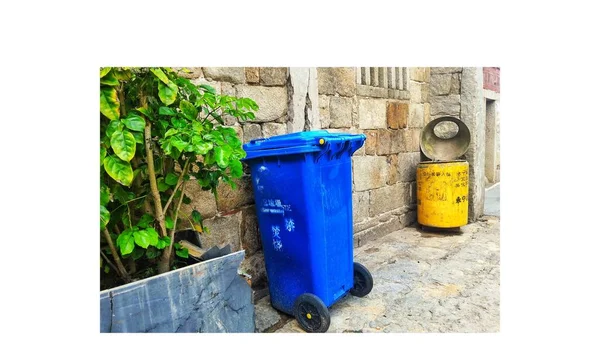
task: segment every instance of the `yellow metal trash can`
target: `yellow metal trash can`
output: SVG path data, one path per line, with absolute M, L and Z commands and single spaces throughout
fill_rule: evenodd
M 419 163 L 416 174 L 417 186 L 417 220 L 419 224 L 426 226 L 440 228 L 456 228 L 468 223 L 468 197 L 469 175 L 469 164 L 465 161 L 457 160 L 459 161 L 449 161 L 423 162 Z

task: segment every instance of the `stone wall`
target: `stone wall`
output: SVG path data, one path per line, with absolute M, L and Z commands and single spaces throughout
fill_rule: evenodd
M 393 89 L 362 85 L 360 69 L 349 67 L 323 68 L 305 68 L 230 67 L 226 68 L 191 68 L 190 76 L 195 83 L 208 83 L 220 93 L 255 99 L 260 108 L 255 120 L 242 123 L 233 118 L 227 118 L 226 123 L 237 131 L 244 143 L 256 138 L 314 129 L 324 129 L 336 132 L 363 133 L 367 138 L 364 146 L 355 153 L 352 160 L 353 182 L 353 210 L 355 246 L 360 246 L 367 241 L 400 229 L 416 221 L 416 166 L 422 160 L 419 145 L 420 131 L 430 120 L 443 116 L 462 118 L 465 110 L 473 110 L 461 88 L 463 68 L 402 68 L 404 82 Z M 243 270 L 253 276 L 253 286 L 265 284 L 264 262 L 249 173 L 246 168 L 246 175 L 238 181 L 239 190 L 232 190 L 224 185 L 219 187 L 217 200 L 208 192 L 203 191 L 193 183 L 187 190 L 193 202 L 184 209 L 190 211 L 196 208 L 205 218 L 205 223 L 213 232 L 202 241 L 207 245 L 230 243 L 234 250 L 245 249 L 247 258 L 242 265 Z M 471 120 L 477 115 L 471 112 Z

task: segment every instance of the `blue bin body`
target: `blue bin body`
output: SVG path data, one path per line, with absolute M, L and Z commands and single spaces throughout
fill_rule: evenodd
M 295 299 L 303 293 L 311 293 L 318 296 L 328 308 L 353 288 L 353 236 L 351 155 L 363 145 L 366 137 L 362 134 L 355 135 L 317 131 L 308 131 L 254 140 L 244 145 L 247 155 L 244 160 L 250 167 L 271 299 L 272 307 L 292 315 Z

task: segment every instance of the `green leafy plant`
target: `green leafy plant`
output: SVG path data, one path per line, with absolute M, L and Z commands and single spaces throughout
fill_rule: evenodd
M 115 273 L 121 281 L 126 283 L 134 279 L 168 271 L 175 267 L 173 253 L 187 259 L 187 250 L 175 242 L 174 234 L 182 225 L 202 233 L 209 233 L 199 212 L 194 211 L 188 217 L 180 211 L 182 203 L 190 204 L 191 200 L 185 194 L 186 182 L 196 180 L 204 190 L 210 190 L 217 196 L 216 188 L 221 180 L 235 189 L 234 179 L 243 175 L 241 159 L 246 156 L 234 128 L 225 127 L 223 118 L 228 114 L 243 121 L 252 119 L 259 106 L 251 99 L 216 94 L 214 88 L 208 85 L 196 85 L 170 68 L 115 68 L 107 67 L 100 70 L 100 121 L 101 125 L 100 144 L 100 195 L 101 267 L 106 274 Z

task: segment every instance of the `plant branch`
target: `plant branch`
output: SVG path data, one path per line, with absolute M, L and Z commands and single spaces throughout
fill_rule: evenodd
M 218 107 L 214 109 L 209 113 L 206 116 L 202 121 L 202 123 L 207 120 L 209 116 L 213 116 L 211 115 L 216 112 L 216 111 L 222 107 L 223 106 L 218 106 Z
M 189 167 L 189 163 L 191 158 L 188 158 L 180 175 L 177 182 L 172 194 L 170 196 L 163 209 L 163 215 L 165 215 L 169 206 L 171 203 L 177 191 L 181 185 L 182 185 L 184 176 L 187 174 Z M 183 190 L 182 192 L 182 197 L 183 195 Z
M 172 248 L 174 243 L 174 237 L 176 230 L 179 211 L 183 200 L 184 194 L 184 190 L 186 182 L 182 182 L 184 183 L 181 186 L 181 195 L 180 195 L 178 203 L 174 213 L 173 223 L 173 227 L 171 231 L 170 237 L 171 243 L 170 241 L 169 251 L 169 256 L 172 252 Z
M 100 251 L 101 255 L 106 262 L 119 274 L 119 270 L 109 259 L 104 253 L 105 252 Z
M 150 189 L 154 203 L 155 213 L 156 219 L 158 220 L 160 229 L 161 237 L 167 236 L 167 232 L 165 224 L 165 218 L 163 212 L 160 196 L 159 189 L 158 191 L 156 176 L 154 166 L 154 158 L 152 149 L 151 130 L 151 125 L 148 119 L 146 122 L 144 129 L 144 134 L 146 153 L 148 169 L 148 174 L 150 185 Z
M 126 283 L 130 281 L 130 277 L 122 263 L 121 260 L 118 255 L 114 245 L 110 236 L 110 234 L 106 228 L 104 228 L 103 231 L 105 238 L 106 239 L 112 254 L 113 258 L 115 262 L 118 267 L 116 269 L 120 276 Z

